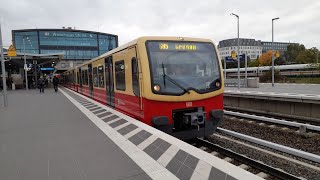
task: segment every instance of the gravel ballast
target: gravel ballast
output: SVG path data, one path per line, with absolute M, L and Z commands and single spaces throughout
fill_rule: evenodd
M 250 123 L 245 120 L 241 121 L 235 118 L 229 119 L 231 118 L 225 118 L 223 123 L 222 128 L 230 130 L 251 136 L 283 145 L 293 148 L 308 152 L 315 154 L 320 155 L 320 134 L 314 134 L 308 138 L 304 137 L 299 134 L 295 132 L 295 129 L 282 130 L 281 128 L 277 127 L 272 128 L 268 126 L 264 125 L 260 125 L 256 122 Z

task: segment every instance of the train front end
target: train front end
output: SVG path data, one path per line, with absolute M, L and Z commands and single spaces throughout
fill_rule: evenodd
M 144 83 L 144 117 L 145 122 L 171 135 L 184 140 L 199 137 L 207 137 L 211 135 L 221 123 L 223 119 L 223 93 L 224 89 L 221 62 L 219 61 L 217 49 L 212 41 L 203 39 L 185 38 L 166 38 L 161 39 L 149 39 L 144 42 L 148 63 L 144 63 L 142 67 Z

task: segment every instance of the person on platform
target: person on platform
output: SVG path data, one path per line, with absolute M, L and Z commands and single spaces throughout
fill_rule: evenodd
M 44 89 L 45 81 L 43 77 L 41 75 L 38 81 L 39 89 L 40 89 L 40 93 L 44 93 Z
M 55 92 L 59 91 L 58 90 L 59 79 L 55 76 L 54 76 L 52 81 L 53 83 Z
M 45 75 L 44 80 L 44 84 L 47 89 L 49 82 L 48 84 L 48 79 Z

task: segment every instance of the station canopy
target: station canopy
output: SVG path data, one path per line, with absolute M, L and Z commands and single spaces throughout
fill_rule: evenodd
M 4 52 L 4 55 L 5 59 L 9 60 L 12 64 L 18 65 L 19 67 L 23 67 L 24 65 L 24 54 L 26 57 L 27 64 L 34 64 L 35 60 L 37 63 L 35 64 L 40 65 L 44 65 L 49 64 L 53 62 L 57 63 L 63 58 L 64 54 L 63 52 L 59 53 L 41 54 L 37 54 L 25 53 L 17 52 L 17 56 L 13 57 L 9 57 L 7 56 L 7 52 Z

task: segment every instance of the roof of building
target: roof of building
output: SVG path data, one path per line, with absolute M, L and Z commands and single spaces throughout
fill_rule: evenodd
M 241 38 L 239 38 L 239 45 L 241 46 L 260 46 L 262 45 L 260 40 L 256 41 L 255 39 Z M 235 46 L 237 46 L 238 44 L 237 38 L 232 38 L 234 39 L 228 39 L 220 41 L 219 42 L 219 48 Z
M 284 42 L 275 42 L 273 43 L 282 44 L 300 44 L 298 43 Z M 272 41 L 261 41 L 262 45 L 264 45 L 266 43 L 272 43 Z
M 55 53 L 43 54 L 38 54 L 26 53 L 24 54 L 23 52 L 16 52 L 17 56 L 13 57 L 10 58 L 13 59 L 21 59 L 22 56 L 23 58 L 25 54 L 26 56 L 27 59 L 31 58 L 32 60 L 32 58 L 45 59 L 63 59 L 61 58 L 65 55 L 64 54 L 63 52 L 59 53 Z M 7 56 L 7 52 L 4 52 L 4 56 Z
M 43 29 L 26 29 L 12 30 L 12 34 L 14 34 L 14 32 L 21 32 L 36 31 L 57 31 L 72 32 L 83 32 L 88 33 L 101 34 L 114 36 L 118 36 L 118 35 L 107 33 L 92 31 L 85 30 L 73 29 L 66 28 L 62 29 L 64 28 L 60 29 L 49 29 L 45 28 Z

